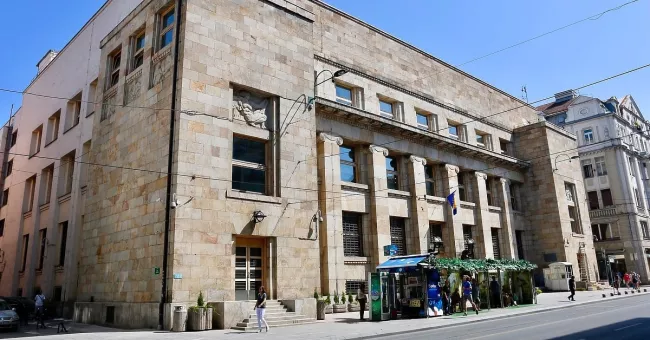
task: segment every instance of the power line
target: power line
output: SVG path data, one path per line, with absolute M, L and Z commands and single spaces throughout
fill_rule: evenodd
M 460 67 L 505 51 L 538 39 L 573 26 L 582 23 L 586 21 L 594 21 L 599 19 L 607 13 L 615 11 L 633 3 L 640 1 L 638 0 L 633 0 L 616 7 L 612 8 L 591 16 L 584 18 L 580 20 L 558 28 L 552 30 L 514 44 L 489 53 L 472 59 L 462 63 L 452 66 L 455 68 L 460 68 Z M 452 68 L 447 68 L 436 73 L 416 79 L 414 82 L 438 75 L 439 74 L 452 70 Z

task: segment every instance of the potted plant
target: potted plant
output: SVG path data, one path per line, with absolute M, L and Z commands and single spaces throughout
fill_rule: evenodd
M 200 292 L 197 301 L 197 305 L 193 306 L 188 309 L 188 330 L 199 331 L 208 329 L 212 329 L 212 325 L 213 309 L 205 306 L 205 304 L 202 292 Z
M 325 304 L 325 311 L 324 309 L 325 314 L 329 314 L 333 313 L 333 308 L 331 304 L 331 300 L 329 295 L 323 300 Z
M 341 299 L 337 292 L 334 296 L 334 301 L 333 312 L 336 313 L 342 313 L 346 312 L 346 308 L 345 304 L 341 304 Z
M 313 297 L 316 299 L 317 305 L 317 320 L 325 320 L 325 310 L 327 305 L 326 304 L 325 300 L 319 298 L 319 295 L 315 288 Z
M 354 297 L 350 294 L 348 296 L 349 305 L 348 303 L 348 312 L 358 312 L 360 309 L 360 305 L 358 302 L 358 298 L 356 297 L 352 298 Z

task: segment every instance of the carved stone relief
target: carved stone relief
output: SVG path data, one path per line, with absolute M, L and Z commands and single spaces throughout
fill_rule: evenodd
M 236 120 L 240 116 L 250 126 L 266 129 L 266 124 L 267 118 L 266 111 L 269 99 L 259 97 L 247 91 L 242 90 L 233 94 L 233 106 L 234 110 L 233 115 Z
M 102 107 L 101 119 L 102 121 L 111 117 L 115 112 L 117 101 L 117 97 L 114 93 L 112 95 L 104 99 L 104 101 Z
M 139 96 L 141 92 L 142 82 L 142 77 L 140 72 L 129 79 L 128 78 L 125 88 L 125 101 L 127 104 L 133 101 Z
M 166 52 L 159 56 L 156 56 L 153 62 L 152 83 L 152 87 L 162 82 L 162 80 L 171 74 L 172 64 L 172 60 L 171 53 Z

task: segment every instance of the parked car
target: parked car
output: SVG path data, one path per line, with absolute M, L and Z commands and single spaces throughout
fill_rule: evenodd
M 15 310 L 13 310 L 11 306 L 4 300 L 0 300 L 0 328 L 9 328 L 13 331 L 17 331 L 19 324 L 19 317 Z
M 0 297 L 3 300 L 8 303 L 11 308 L 15 310 L 21 319 L 21 323 L 26 325 L 28 321 L 33 315 L 35 310 L 28 301 L 25 301 L 17 297 Z

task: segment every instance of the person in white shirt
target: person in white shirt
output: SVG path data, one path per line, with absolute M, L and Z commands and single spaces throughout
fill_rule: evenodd
M 360 283 L 360 287 L 357 291 L 357 299 L 360 305 L 360 320 L 364 320 L 364 316 L 365 308 L 367 300 L 367 297 L 365 293 L 365 283 Z
M 37 328 L 38 330 L 39 326 L 43 328 L 47 328 L 46 327 L 44 323 L 44 304 L 46 299 L 44 295 L 43 296 L 42 291 L 39 290 L 37 294 L 34 299 L 35 300 L 35 304 L 37 320 Z

